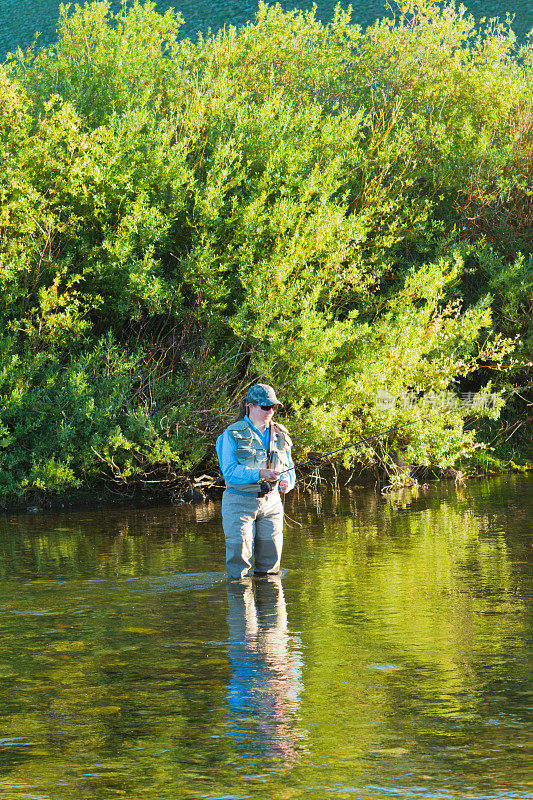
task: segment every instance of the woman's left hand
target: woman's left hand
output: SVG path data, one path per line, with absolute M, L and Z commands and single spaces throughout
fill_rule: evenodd
M 286 480 L 281 480 L 278 487 L 280 492 L 284 494 L 288 492 L 289 490 L 289 482 Z

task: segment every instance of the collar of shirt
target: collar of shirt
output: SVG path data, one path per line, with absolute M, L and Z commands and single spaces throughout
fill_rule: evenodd
M 270 426 L 266 426 L 264 431 L 262 432 L 252 423 L 248 415 L 245 415 L 244 419 L 254 432 L 258 435 L 266 449 L 268 450 L 270 443 Z

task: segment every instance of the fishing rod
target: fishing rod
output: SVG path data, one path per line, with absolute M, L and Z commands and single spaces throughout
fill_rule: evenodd
M 502 399 L 506 398 L 506 401 L 510 399 L 513 395 L 518 394 L 527 390 L 528 389 L 533 388 L 533 383 L 507 390 L 498 396 Z M 467 428 L 476 422 L 481 416 L 481 414 L 478 414 L 468 421 L 467 422 L 465 418 L 465 428 Z
M 263 478 L 259 482 L 260 490 L 259 497 L 264 497 L 273 487 L 279 480 L 281 476 L 289 472 L 293 469 L 299 468 L 313 464 L 317 465 L 337 454 L 382 437 L 415 423 L 415 419 L 405 423 L 393 427 L 370 436 L 361 437 L 355 441 L 334 450 L 301 462 L 296 463 L 293 467 L 286 469 L 279 473 L 276 481 L 269 481 Z M 501 397 L 512 396 L 533 387 L 533 382 L 527 385 L 509 390 L 501 395 Z
M 530 384 L 510 390 L 506 392 L 505 392 L 500 396 L 504 397 L 507 395 L 517 394 L 528 389 L 533 387 L 533 383 L 530 383 Z
M 279 473 L 280 476 L 290 471 L 290 469 L 294 469 L 309 465 L 316 463 L 320 463 L 334 455 L 352 448 L 356 447 L 361 444 L 365 444 L 368 442 L 394 432 L 400 429 L 413 424 L 413 420 L 383 431 L 369 436 L 362 437 L 357 440 L 342 447 L 296 464 L 291 468 Z
M 360 438 L 354 442 L 342 447 L 296 464 L 290 469 L 295 469 L 314 464 L 319 464 L 330 457 L 368 442 L 394 432 L 400 429 L 413 424 L 414 420 L 410 421 L 373 435 Z M 512 396 L 533 387 L 533 383 L 524 386 L 509 390 L 501 395 L 501 397 Z M 290 471 L 289 468 L 278 474 L 280 476 Z M 266 481 L 264 482 L 270 485 L 270 482 Z

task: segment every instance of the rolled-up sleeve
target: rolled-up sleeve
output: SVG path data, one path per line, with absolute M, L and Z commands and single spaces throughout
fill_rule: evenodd
M 240 465 L 237 461 L 235 454 L 236 448 L 236 443 L 232 435 L 226 431 L 218 437 L 216 444 L 216 450 L 222 474 L 226 484 L 241 485 L 253 483 L 258 483 L 260 479 L 259 473 L 261 469 Z

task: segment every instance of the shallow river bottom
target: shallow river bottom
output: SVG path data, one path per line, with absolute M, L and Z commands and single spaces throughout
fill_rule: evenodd
M 383 800 L 387 798 L 533 798 L 533 680 L 532 477 L 512 477 L 460 487 L 440 485 L 392 498 L 359 489 L 335 494 L 303 494 L 288 501 L 283 577 L 226 583 L 219 505 L 10 516 L 0 519 L 0 796 L 14 800 L 54 800 L 120 798 L 128 800 L 242 800 L 246 798 Z

